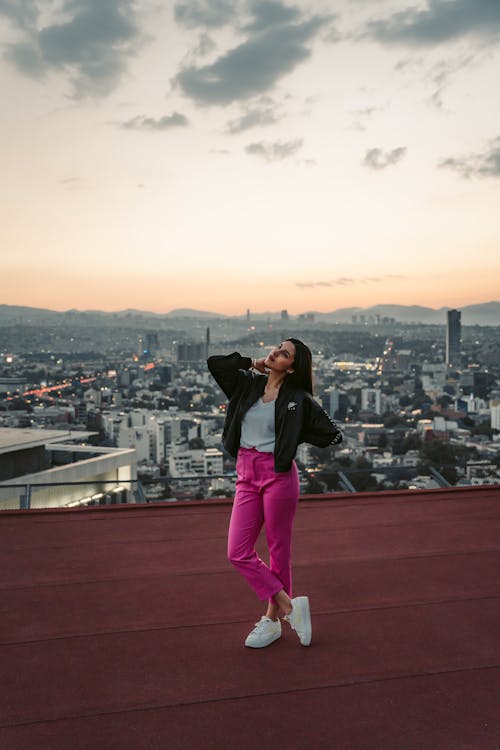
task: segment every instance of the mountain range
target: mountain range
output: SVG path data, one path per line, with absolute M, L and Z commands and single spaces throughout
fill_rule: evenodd
M 165 313 L 159 313 L 129 309 L 113 312 L 93 310 L 80 311 L 73 309 L 63 312 L 40 308 L 22 306 L 0 305 L 0 326 L 17 324 L 26 325 L 61 325 L 65 323 L 91 324 L 146 321 L 154 319 L 166 321 L 183 320 L 189 319 L 196 320 L 223 319 L 244 320 L 247 315 L 229 316 L 214 312 L 187 308 L 178 308 Z M 417 305 L 410 306 L 390 304 L 380 304 L 366 308 L 358 307 L 342 308 L 328 312 L 309 311 L 304 314 L 314 314 L 316 322 L 332 323 L 352 323 L 352 315 L 364 315 L 367 322 L 372 322 L 377 316 L 391 318 L 401 323 L 446 324 L 446 312 L 452 308 L 444 307 L 437 309 Z M 500 300 L 460 307 L 462 325 L 500 326 Z M 281 311 L 271 311 L 251 314 L 252 321 L 281 319 Z M 299 316 L 289 315 L 291 322 Z

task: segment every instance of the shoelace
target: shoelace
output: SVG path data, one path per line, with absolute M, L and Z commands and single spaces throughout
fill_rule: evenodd
M 268 621 L 266 620 L 262 620 L 262 619 L 255 623 L 254 633 L 255 632 L 259 630 L 259 629 L 268 624 Z

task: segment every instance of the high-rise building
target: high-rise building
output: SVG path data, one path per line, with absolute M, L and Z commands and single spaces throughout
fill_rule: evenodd
M 178 364 L 185 364 L 197 362 L 201 362 L 206 358 L 205 354 L 206 354 L 207 343 L 206 342 L 178 342 L 176 346 L 176 359 Z
M 491 428 L 496 430 L 500 430 L 500 399 L 497 399 L 490 401 Z
M 382 414 L 381 397 L 381 390 L 377 388 L 362 388 L 361 393 L 361 409 L 374 412 L 377 414 Z
M 327 412 L 332 419 L 336 417 L 340 407 L 340 391 L 334 387 L 330 387 L 325 390 L 323 400 L 323 407 Z
M 153 357 L 158 353 L 159 343 L 158 334 L 155 332 L 149 332 L 138 338 L 137 355 L 142 359 L 148 359 L 149 357 Z
M 461 358 L 460 354 L 461 348 L 461 312 L 457 310 L 448 310 L 447 315 L 446 342 L 446 363 L 447 367 L 459 367 L 461 363 Z

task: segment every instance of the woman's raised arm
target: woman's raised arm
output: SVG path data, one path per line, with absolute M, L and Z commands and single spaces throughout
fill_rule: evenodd
M 214 355 L 209 357 L 207 361 L 207 365 L 210 372 L 229 400 L 239 386 L 244 380 L 248 376 L 247 372 L 252 366 L 252 358 L 242 356 L 237 352 L 227 355 Z

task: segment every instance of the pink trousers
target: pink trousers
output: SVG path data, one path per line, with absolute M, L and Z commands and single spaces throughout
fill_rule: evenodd
M 274 471 L 274 454 L 259 452 L 255 449 L 239 448 L 236 466 L 237 472 L 236 492 L 229 526 L 228 543 L 228 559 L 245 578 L 261 600 L 274 601 L 273 596 L 283 588 L 292 597 L 291 552 L 292 527 L 299 496 L 299 479 L 295 461 L 288 472 L 278 473 Z M 260 559 L 255 550 L 255 543 L 264 524 L 269 552 L 269 567 Z

